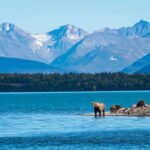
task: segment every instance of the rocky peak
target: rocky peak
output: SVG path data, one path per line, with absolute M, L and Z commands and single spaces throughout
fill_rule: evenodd
M 2 31 L 9 32 L 13 30 L 14 30 L 15 25 L 10 23 L 4 23 L 0 25 L 0 30 Z

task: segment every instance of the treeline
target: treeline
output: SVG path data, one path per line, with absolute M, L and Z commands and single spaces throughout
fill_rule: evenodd
M 92 91 L 111 90 L 150 90 L 150 75 L 143 75 L 135 74 L 131 75 L 120 73 L 111 73 L 91 74 L 75 74 L 72 73 L 68 74 L 0 74 L 0 92 L 28 92 L 33 91 L 31 92 L 40 91 Z

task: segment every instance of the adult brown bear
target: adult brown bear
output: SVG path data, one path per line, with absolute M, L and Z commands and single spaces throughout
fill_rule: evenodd
M 136 105 L 136 107 L 145 107 L 145 103 L 144 100 L 142 100 L 138 101 L 138 103 Z
M 110 107 L 110 111 L 111 113 L 115 113 L 122 107 L 120 105 L 113 105 Z
M 97 113 L 99 112 L 99 117 L 101 117 L 102 116 L 102 112 L 103 112 L 103 116 L 106 116 L 105 115 L 105 104 L 103 103 L 97 102 L 93 102 L 92 104 L 94 109 L 95 117 L 97 117 Z

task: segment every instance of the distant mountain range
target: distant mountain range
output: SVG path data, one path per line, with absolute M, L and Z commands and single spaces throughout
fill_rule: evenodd
M 0 25 L 0 72 L 7 72 L 5 73 L 14 72 L 26 73 L 49 72 L 75 72 L 79 73 L 81 72 L 90 73 L 113 72 L 120 72 L 120 71 L 128 73 L 150 73 L 150 23 L 146 21 L 142 20 L 137 23 L 131 27 L 123 27 L 119 29 L 114 29 L 106 28 L 99 30 L 89 34 L 84 30 L 76 27 L 72 25 L 65 25 L 44 34 L 31 34 L 19 28 L 12 24 L 8 23 L 4 23 Z
M 87 35 L 87 33 L 83 30 L 70 25 L 61 26 L 60 28 L 50 32 L 43 34 L 30 34 L 26 32 L 12 24 L 6 23 L 4 23 L 0 25 L 0 56 L 5 57 L 19 58 L 21 59 L 34 60 L 42 62 L 49 64 L 51 62 L 57 57 L 61 55 L 70 48 L 77 42 L 81 40 L 83 37 Z

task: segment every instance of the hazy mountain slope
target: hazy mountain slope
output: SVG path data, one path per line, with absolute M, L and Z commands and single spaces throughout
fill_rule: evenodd
M 46 64 L 34 61 L 25 60 L 21 59 L 9 58 L 0 57 L 0 73 L 41 73 L 41 72 L 43 73 L 58 72 L 58 69 L 50 66 L 51 65 L 46 65 Z
M 123 72 L 128 73 L 132 73 L 139 72 L 139 69 L 141 73 L 142 70 L 146 70 L 145 71 L 147 70 L 143 68 L 148 67 L 146 66 L 150 65 L 150 54 L 147 55 L 136 61 L 131 65 L 128 67 L 124 69 L 123 68 Z M 150 73 L 150 70 L 149 71 Z
M 146 66 L 137 71 L 136 73 L 149 74 L 150 74 L 150 64 Z

